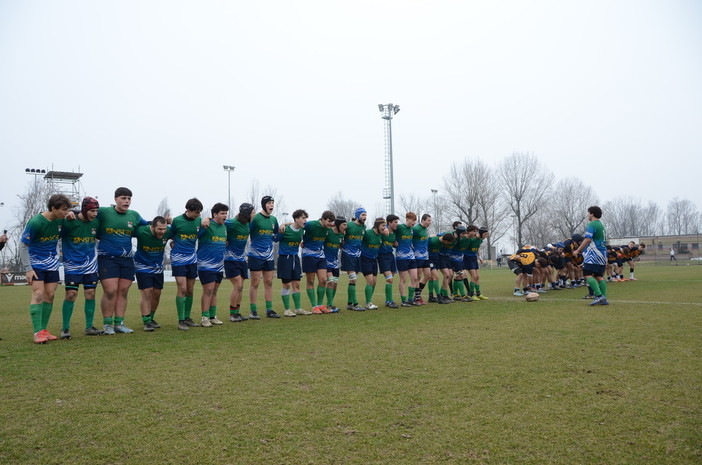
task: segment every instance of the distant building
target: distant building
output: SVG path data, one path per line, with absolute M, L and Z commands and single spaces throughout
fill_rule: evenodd
M 617 238 L 608 238 L 608 244 L 616 246 L 625 245 L 632 240 L 638 244 L 642 242 L 646 245 L 645 254 L 641 256 L 641 261 L 658 260 L 669 260 L 671 247 L 675 252 L 677 258 L 683 260 L 700 257 L 700 234 L 688 234 L 686 235 L 663 235 Z

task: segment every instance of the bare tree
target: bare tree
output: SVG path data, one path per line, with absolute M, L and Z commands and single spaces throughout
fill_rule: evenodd
M 607 202 L 603 206 L 603 220 L 607 229 L 607 236 L 620 238 L 645 236 L 657 234 L 660 230 L 660 222 L 661 214 L 660 209 L 656 203 L 651 201 L 645 206 L 642 205 L 640 200 L 636 200 L 630 197 L 620 197 Z
M 473 171 L 475 181 L 476 189 L 475 197 L 477 209 L 477 222 L 479 226 L 486 227 L 490 233 L 487 242 L 488 259 L 493 259 L 492 254 L 492 245 L 500 240 L 506 233 L 511 223 L 508 221 L 509 217 L 509 211 L 505 204 L 498 184 L 496 181 L 494 171 L 486 165 L 478 163 Z
M 431 234 L 436 234 L 448 231 L 451 229 L 451 222 L 450 205 L 438 189 L 432 189 L 431 192 L 432 192 L 430 202 L 428 214 L 432 215 L 432 223 L 430 227 Z
M 3 255 L 3 259 L 8 267 L 13 270 L 20 270 L 21 268 L 19 253 L 19 247 L 21 236 L 28 221 L 37 214 L 46 210 L 49 197 L 57 192 L 55 186 L 50 183 L 41 180 L 36 177 L 27 186 L 24 194 L 17 195 L 21 202 L 17 208 L 13 211 L 13 216 L 16 221 L 8 232 L 8 240 Z
M 274 198 L 275 202 L 275 209 L 273 213 L 276 217 L 286 211 L 287 206 L 283 197 L 284 196 L 278 194 L 278 189 L 269 185 L 268 185 L 261 189 L 258 179 L 255 179 L 251 181 L 248 197 L 249 201 L 254 207 L 257 210 L 261 208 L 261 201 L 263 196 L 270 196 Z M 276 212 L 280 212 L 277 215 Z M 238 211 L 237 207 L 236 211 Z
M 690 234 L 698 231 L 698 222 L 699 216 L 695 204 L 688 200 L 676 198 L 669 202 L 665 214 L 667 230 L 668 234 L 677 235 Z
M 446 195 L 451 205 L 450 213 L 466 224 L 474 224 L 478 216 L 478 193 L 485 184 L 486 180 L 486 173 L 489 172 L 489 168 L 479 160 L 466 159 L 462 162 L 452 163 L 448 176 L 445 176 L 443 182 Z
M 404 217 L 404 213 L 412 211 L 416 213 L 420 218 L 423 213 L 429 213 L 429 207 L 430 203 L 427 198 L 423 198 L 420 196 L 412 193 L 408 195 L 400 195 L 400 213 L 396 213 L 402 220 Z
M 351 199 L 345 199 L 341 191 L 339 191 L 328 201 L 327 206 L 328 210 L 332 211 L 337 216 L 343 216 L 349 221 L 353 218 L 355 210 L 361 206 L 359 203 Z
M 548 208 L 542 208 L 524 224 L 524 238 L 526 242 L 539 248 L 563 238 L 559 231 L 554 228 L 554 223 L 552 217 L 553 211 Z
M 505 200 L 510 210 L 513 214 L 516 225 L 517 242 L 519 246 L 524 245 L 523 238 L 523 232 L 524 224 L 531 218 L 545 205 L 551 191 L 550 189 L 554 176 L 533 154 L 515 152 L 501 163 L 496 173 L 504 193 Z
M 559 181 L 556 185 L 548 205 L 550 211 L 552 226 L 560 235 L 560 238 L 568 238 L 577 232 L 582 232 L 586 224 L 587 217 L 586 213 L 588 208 L 599 203 L 598 197 L 590 186 L 586 186 L 579 178 L 568 177 Z

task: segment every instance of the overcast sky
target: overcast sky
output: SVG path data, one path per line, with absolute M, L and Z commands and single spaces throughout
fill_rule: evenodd
M 560 178 L 576 175 L 597 191 L 602 202 L 625 195 L 664 206 L 674 197 L 688 198 L 702 207 L 702 2 L 696 0 L 636 1 L 462 1 L 458 2 L 397 0 L 315 1 L 38 1 L 0 0 L 0 149 L 2 153 L 0 228 L 13 225 L 12 212 L 29 181 L 25 167 L 83 172 L 82 189 L 108 205 L 118 185 L 133 189 L 133 208 L 149 219 L 164 196 L 177 214 L 190 196 L 198 196 L 208 208 L 217 201 L 227 202 L 227 177 L 222 164 L 237 166 L 232 176 L 233 205 L 243 202 L 253 179 L 276 186 L 290 211 L 303 207 L 316 219 L 337 190 L 365 206 L 372 215 L 383 205 L 383 125 L 377 105 L 392 102 L 402 107 L 393 121 L 396 194 L 430 195 L 432 187 L 439 190 L 452 162 L 475 156 L 493 165 L 514 151 L 534 153 Z

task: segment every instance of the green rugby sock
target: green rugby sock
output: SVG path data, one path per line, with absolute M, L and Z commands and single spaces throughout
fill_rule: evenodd
M 392 284 L 390 283 L 386 283 L 385 286 L 385 297 L 387 302 L 389 302 L 393 300 L 392 291 Z
M 95 299 L 86 299 L 85 302 L 85 308 L 84 308 L 86 324 L 86 329 L 93 327 L 94 323 L 94 317 L 95 313 L 96 303 Z
M 372 297 L 374 292 L 374 289 L 372 285 L 366 284 L 364 291 L 366 300 L 366 303 L 370 303 L 372 301 Z
M 42 304 L 31 304 L 29 307 L 30 316 L 32 323 L 34 333 L 38 332 L 42 330 Z
M 299 292 L 293 292 L 292 294 L 293 302 L 295 306 L 295 309 L 297 309 L 301 308 L 301 293 Z
M 178 318 L 179 322 L 185 320 L 185 307 L 186 297 L 176 297 L 175 299 Z
M 315 292 L 316 291 L 312 288 L 313 289 L 306 289 L 306 292 L 308 297 L 310 301 L 311 306 L 313 307 L 317 306 L 317 300 Z
M 75 302 L 73 301 L 64 300 L 62 307 L 62 330 L 70 330 L 70 322 L 74 308 Z
M 43 302 L 42 305 L 42 329 L 47 329 L 49 320 L 52 312 L 53 304 L 54 303 L 47 302 Z

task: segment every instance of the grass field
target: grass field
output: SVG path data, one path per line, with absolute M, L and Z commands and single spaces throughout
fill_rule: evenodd
M 126 323 L 137 330 L 133 335 L 82 337 L 82 300 L 75 307 L 72 340 L 33 345 L 28 310 L 29 290 L 26 286 L 0 287 L 0 399 L 0 464 L 630 464 L 702 464 L 702 267 L 641 266 L 636 281 L 609 285 L 610 307 L 588 307 L 581 289 L 552 291 L 533 304 L 511 295 L 513 276 L 504 269 L 482 271 L 482 288 L 490 301 L 359 312 L 246 322 L 180 332 L 175 327 L 174 284 L 167 285 L 157 319 L 163 328 L 154 333 L 142 333 L 138 310 L 138 291 L 133 286 Z M 63 289 L 59 289 L 49 330 L 59 333 Z M 223 284 L 219 300 L 220 317 L 226 316 L 230 283 Z M 345 284 L 342 278 L 337 303 L 345 302 Z

